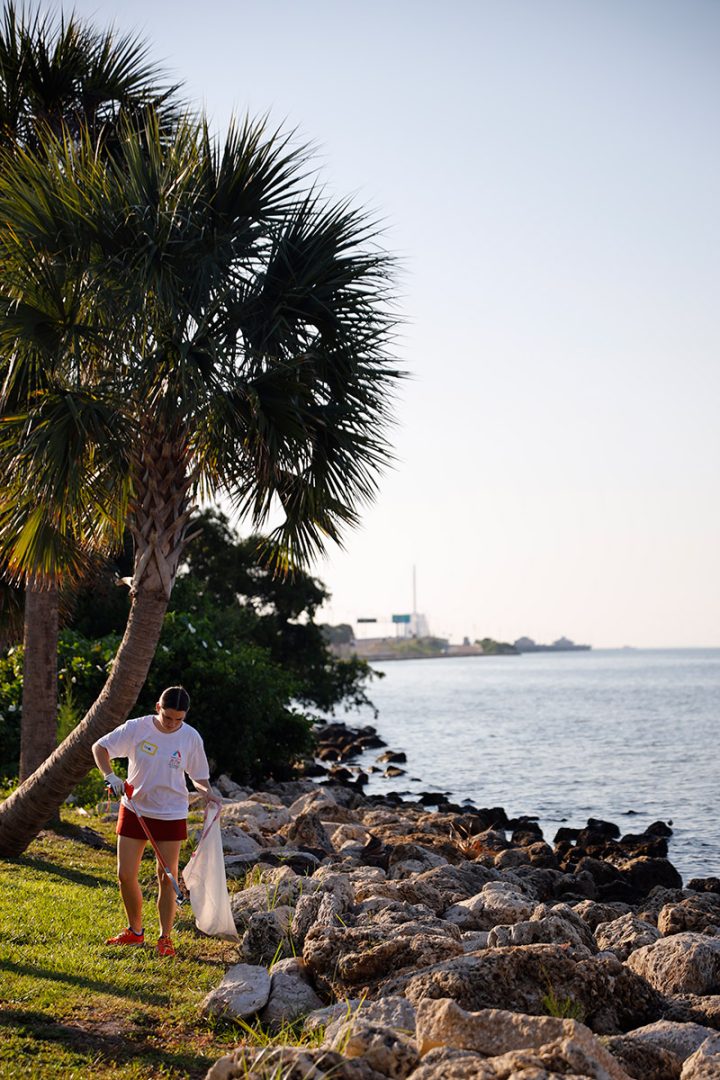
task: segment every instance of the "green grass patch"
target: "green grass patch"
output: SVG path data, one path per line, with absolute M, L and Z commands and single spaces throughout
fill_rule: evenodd
M 64 808 L 60 830 L 43 832 L 20 858 L 0 861 L 0 1080 L 29 1075 L 67 1080 L 164 1078 L 200 1080 L 214 1061 L 243 1039 L 234 1024 L 209 1023 L 200 1017 L 200 1003 L 207 992 L 219 983 L 227 967 L 240 960 L 238 945 L 202 936 L 196 929 L 189 905 L 179 910 L 174 937 L 179 954 L 174 958 L 158 958 L 153 950 L 158 931 L 154 858 L 147 853 L 141 868 L 141 884 L 146 904 L 144 916 L 147 944 L 141 948 L 112 948 L 104 940 L 126 925 L 115 876 L 114 824 Z M 106 839 L 105 847 L 96 850 L 80 840 L 83 825 L 89 825 Z M 189 849 L 180 857 L 183 866 Z

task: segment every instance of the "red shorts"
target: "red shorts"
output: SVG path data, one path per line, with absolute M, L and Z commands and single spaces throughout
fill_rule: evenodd
M 185 818 L 176 820 L 159 819 L 143 816 L 143 821 L 156 841 L 173 840 L 183 840 L 187 838 L 187 822 Z M 131 838 L 147 840 L 147 838 L 137 817 L 133 812 L 121 804 L 115 834 Z

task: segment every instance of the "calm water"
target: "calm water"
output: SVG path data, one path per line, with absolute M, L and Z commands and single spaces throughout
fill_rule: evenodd
M 640 832 L 655 819 L 674 822 L 669 856 L 684 878 L 720 874 L 718 733 L 720 729 L 720 649 L 704 650 L 602 651 L 489 658 L 459 658 L 394 662 L 373 665 L 386 676 L 372 684 L 371 697 L 379 709 L 377 728 L 390 747 L 408 754 L 407 775 L 390 781 L 373 776 L 367 791 L 447 790 L 456 802 L 469 797 L 477 806 L 503 806 L 509 815 L 536 814 L 549 841 L 562 822 L 578 828 L 591 816 L 615 821 L 623 832 Z M 367 765 L 379 751 L 365 755 Z

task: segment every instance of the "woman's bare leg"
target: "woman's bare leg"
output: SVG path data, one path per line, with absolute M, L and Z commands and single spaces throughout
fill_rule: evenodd
M 176 911 L 176 896 L 172 885 L 165 874 L 161 865 L 156 858 L 159 888 L 157 905 L 162 936 L 170 936 Z M 157 841 L 157 845 L 163 857 L 163 863 L 170 869 L 177 882 L 181 841 Z
M 118 879 L 121 895 L 128 919 L 128 925 L 135 933 L 139 933 L 143 930 L 142 917 L 143 898 L 138 879 L 140 865 L 146 841 L 124 836 L 117 836 L 117 855 Z

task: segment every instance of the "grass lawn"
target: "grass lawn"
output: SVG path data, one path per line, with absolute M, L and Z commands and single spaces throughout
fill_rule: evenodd
M 146 946 L 142 948 L 113 948 L 103 943 L 126 924 L 115 878 L 114 825 L 94 817 L 82 819 L 74 809 L 63 807 L 61 827 L 43 832 L 20 858 L 0 861 L 0 1078 L 30 1076 L 68 1080 L 115 1078 L 201 1078 L 215 1060 L 243 1039 L 233 1024 L 212 1024 L 199 1017 L 200 1001 L 221 979 L 228 965 L 240 961 L 238 945 L 204 937 L 197 932 L 189 905 L 179 910 L 174 937 L 178 953 L 176 958 L 158 958 L 153 950 L 158 931 L 154 856 L 146 853 L 140 879 L 147 905 L 145 912 Z M 108 841 L 105 847 L 97 850 L 78 839 L 81 826 L 89 824 Z M 181 867 L 190 853 L 182 852 Z

